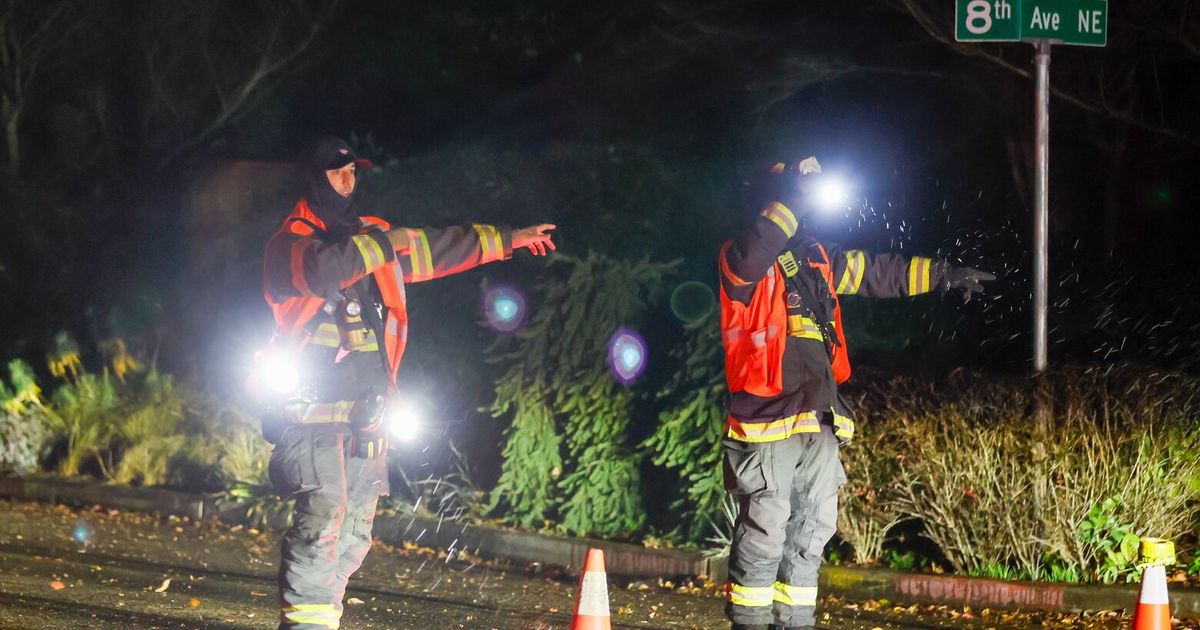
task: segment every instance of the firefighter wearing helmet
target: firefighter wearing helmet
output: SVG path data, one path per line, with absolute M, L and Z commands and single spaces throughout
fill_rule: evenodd
M 818 574 L 824 548 L 836 530 L 838 488 L 846 479 L 839 457 L 839 446 L 853 437 L 854 421 L 837 388 L 851 375 L 838 294 L 881 298 L 919 295 L 937 289 L 962 289 L 965 299 L 983 290 L 981 282 L 996 279 L 992 274 L 930 258 L 871 253 L 823 244 L 803 233 L 801 221 L 813 202 L 813 192 L 822 175 L 815 157 L 793 164 L 776 164 L 755 186 L 758 214 L 750 227 L 722 246 L 718 259 L 727 384 L 730 392 L 727 433 L 723 441 L 726 486 L 739 503 L 729 564 L 726 612 L 734 630 L 814 629 Z
M 359 168 L 370 167 L 342 140 L 328 136 L 313 144 L 299 163 L 305 193 L 266 245 L 264 292 L 275 318 L 276 332 L 267 352 L 284 358 L 263 371 L 297 370 L 301 376 L 282 388 L 264 422 L 264 436 L 275 445 L 268 470 L 277 493 L 296 499 L 294 523 L 283 537 L 279 574 L 280 628 L 327 629 L 339 627 L 348 579 L 361 565 L 371 545 L 371 532 L 378 497 L 388 493 L 386 433 L 381 419 L 394 387 L 407 336 L 405 284 L 439 278 L 511 257 L 513 249 L 528 248 L 536 255 L 554 249 L 549 223 L 517 230 L 480 224 L 442 229 L 392 227 L 382 219 L 360 215 L 352 204 Z M 273 376 L 259 373 L 259 381 Z

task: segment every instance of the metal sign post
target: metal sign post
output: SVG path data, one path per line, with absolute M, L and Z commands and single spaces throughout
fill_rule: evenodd
M 1039 374 L 1047 368 L 1048 259 L 1049 220 L 1048 211 L 1049 115 L 1049 71 L 1051 48 L 1053 43 L 1104 47 L 1107 42 L 1107 0 L 957 0 L 955 39 L 964 42 L 990 42 L 1025 41 L 1033 43 L 1035 48 L 1035 151 L 1036 171 L 1034 181 L 1034 288 L 1033 295 L 1034 371 Z
M 1048 255 L 1048 187 L 1049 135 L 1049 74 L 1051 43 L 1042 41 L 1035 43 L 1036 88 L 1035 97 L 1035 159 L 1036 165 L 1035 186 L 1034 234 L 1034 371 L 1041 374 L 1047 367 Z

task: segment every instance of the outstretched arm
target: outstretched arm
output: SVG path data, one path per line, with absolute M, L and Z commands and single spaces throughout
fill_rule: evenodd
M 982 281 L 990 281 L 996 279 L 994 275 L 967 267 L 954 266 L 947 261 L 918 256 L 910 257 L 887 253 L 873 253 L 862 250 L 842 250 L 834 245 L 828 249 L 836 293 L 848 295 L 861 295 L 874 298 L 913 296 L 923 294 L 936 289 L 963 289 L 965 301 L 969 300 L 973 293 L 983 293 Z
M 456 226 L 442 229 L 432 228 L 397 228 L 388 232 L 388 237 L 399 254 L 397 260 L 403 272 L 405 282 L 421 282 L 459 273 L 484 264 L 510 258 L 514 248 L 528 247 L 535 255 L 545 254 L 547 249 L 556 249 L 549 233 L 555 226 L 551 224 L 542 224 L 514 231 L 504 226 L 474 224 L 470 226 Z
M 328 298 L 330 294 L 355 283 L 364 276 L 397 259 L 397 255 L 392 244 L 382 231 L 374 230 L 334 243 L 327 243 L 308 235 L 291 232 L 279 232 L 271 238 L 266 248 L 264 278 L 266 292 L 280 300 L 292 297 L 317 297 Z

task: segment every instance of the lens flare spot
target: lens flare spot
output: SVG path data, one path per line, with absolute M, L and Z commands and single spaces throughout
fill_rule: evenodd
M 513 332 L 517 330 L 523 325 L 526 315 L 526 303 L 523 294 L 515 288 L 506 286 L 490 288 L 484 295 L 484 311 L 489 327 L 500 332 Z
M 706 319 L 715 307 L 715 299 L 712 289 L 707 285 L 701 282 L 690 280 L 680 284 L 673 289 L 670 298 L 670 307 L 675 317 L 685 324 L 694 324 Z
M 644 371 L 647 363 L 647 352 L 644 340 L 633 331 L 626 329 L 619 329 L 610 340 L 609 349 L 609 359 L 611 371 L 616 379 L 624 384 L 630 384 L 636 381 Z
M 88 546 L 93 542 L 94 530 L 91 524 L 86 520 L 81 518 L 76 521 L 73 529 L 72 538 L 76 543 L 82 546 Z

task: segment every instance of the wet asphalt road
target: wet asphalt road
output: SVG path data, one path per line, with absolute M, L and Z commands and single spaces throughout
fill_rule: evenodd
M 268 629 L 276 626 L 274 577 L 278 543 L 272 535 L 216 524 L 157 518 L 147 515 L 0 501 L 0 627 L 39 630 L 82 628 L 152 629 L 159 628 Z M 567 629 L 574 600 L 575 581 L 568 576 L 540 575 L 528 567 L 490 566 L 472 557 L 428 549 L 377 546 L 352 581 L 342 627 L 350 629 L 440 629 L 444 628 Z M 1031 618 L 987 611 L 964 615 L 954 610 L 888 608 L 875 602 L 849 602 L 823 600 L 821 627 L 851 630 L 891 630 L 937 628 L 1026 628 L 1031 627 L 1120 628 L 1120 619 Z M 721 613 L 723 604 L 711 588 L 613 580 L 609 590 L 614 628 L 728 628 Z

